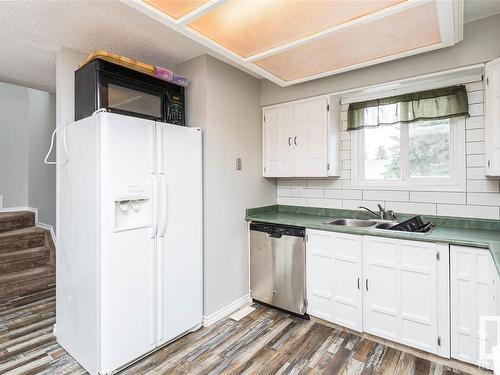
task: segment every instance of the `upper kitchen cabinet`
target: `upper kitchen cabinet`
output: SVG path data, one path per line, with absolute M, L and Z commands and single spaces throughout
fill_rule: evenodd
M 263 177 L 319 177 L 338 176 L 340 171 L 339 144 L 339 102 L 337 98 L 331 97 L 325 97 L 309 100 L 297 101 L 264 108 L 263 113 Z
M 485 160 L 487 176 L 500 176 L 500 58 L 487 63 L 485 67 L 485 106 L 484 110 L 485 116 L 485 148 L 486 156 Z

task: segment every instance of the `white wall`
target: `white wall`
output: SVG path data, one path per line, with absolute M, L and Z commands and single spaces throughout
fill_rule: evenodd
M 46 92 L 8 84 L 0 83 L 0 193 L 3 197 L 3 208 L 30 206 L 38 209 L 39 215 L 38 220 L 49 225 L 55 225 L 55 172 L 42 162 L 50 142 L 50 137 L 55 126 L 55 95 Z
M 247 226 L 244 217 L 246 208 L 276 203 L 276 186 L 274 180 L 267 180 L 261 177 L 262 150 L 259 99 L 259 81 L 235 68 L 208 56 L 201 56 L 175 67 L 175 71 L 187 76 L 190 82 L 187 92 L 187 123 L 191 126 L 202 126 L 204 135 L 204 315 L 208 316 L 249 293 Z M 235 160 L 241 156 L 243 167 L 241 171 L 235 170 Z
M 460 217 L 468 217 L 494 219 L 500 219 L 500 187 L 498 179 L 489 179 L 485 177 L 484 162 L 483 90 L 483 81 L 466 84 L 468 93 L 470 118 L 466 119 L 466 192 L 459 192 L 431 191 L 411 191 L 407 190 L 393 191 L 388 191 L 372 189 L 351 189 L 351 132 L 347 132 L 347 113 L 348 105 L 341 106 L 341 175 L 339 179 L 328 179 L 321 180 L 315 179 L 285 180 L 281 178 L 278 182 L 278 203 L 301 206 L 354 209 L 361 205 L 376 209 L 377 202 L 396 212 Z
M 38 209 L 38 221 L 51 225 L 55 228 L 56 208 L 56 187 L 55 189 L 56 176 L 55 169 L 51 166 L 47 165 L 43 162 L 49 147 L 51 136 L 56 124 L 56 100 L 55 95 L 42 91 L 30 89 L 28 93 L 29 101 L 29 145 L 28 168 L 28 205 Z
M 28 132 L 28 119 L 26 115 L 28 112 L 28 89 L 23 87 L 2 83 L 0 83 L 0 193 L 3 197 L 3 207 L 27 206 L 28 200 L 28 147 L 29 143 Z
M 472 117 L 466 121 L 466 172 L 467 184 L 465 192 L 436 192 L 429 188 L 428 192 L 367 190 L 351 188 L 350 133 L 346 131 L 347 105 L 341 107 L 341 148 L 341 178 L 325 180 L 303 179 L 278 179 L 278 203 L 305 206 L 355 209 L 360 205 L 375 206 L 378 202 L 397 212 L 431 214 L 450 216 L 500 219 L 500 193 L 498 180 L 484 177 L 483 91 L 482 82 L 467 85 Z M 500 14 L 464 25 L 464 41 L 452 47 L 341 74 L 284 88 L 279 87 L 267 80 L 261 80 L 261 105 L 268 105 L 302 98 L 397 80 L 474 64 L 488 61 L 500 56 Z
M 454 46 L 390 62 L 348 72 L 283 88 L 267 80 L 261 80 L 261 105 L 267 105 L 339 91 L 407 78 L 488 61 L 500 56 L 500 14 L 466 24 L 464 28 L 464 40 Z

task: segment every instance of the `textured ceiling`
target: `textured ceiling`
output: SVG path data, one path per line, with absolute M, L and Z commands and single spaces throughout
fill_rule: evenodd
M 169 67 L 208 52 L 206 48 L 153 20 L 118 1 L 69 1 L 65 2 L 40 0 L 27 2 L 17 1 L 0 1 L 0 81 L 39 89 L 55 93 L 55 60 L 56 52 L 61 46 L 87 53 L 97 49 L 103 49 L 153 64 Z
M 464 23 L 470 22 L 490 16 L 500 13 L 500 0 L 465 0 L 464 5 Z
M 55 92 L 55 53 L 61 46 L 87 53 L 97 49 L 104 49 L 153 64 L 169 67 L 207 52 L 221 58 L 201 45 L 157 22 L 117 0 L 99 0 L 51 1 L 47 0 L 27 1 L 0 1 L 0 81 Z M 465 0 L 465 20 L 468 21 L 488 16 L 500 12 L 500 0 Z

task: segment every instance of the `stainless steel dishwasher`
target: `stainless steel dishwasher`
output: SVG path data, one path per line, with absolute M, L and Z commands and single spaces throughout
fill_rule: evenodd
M 278 225 L 263 223 L 250 223 L 250 280 L 251 298 L 303 316 L 306 308 L 305 273 L 305 228 Z

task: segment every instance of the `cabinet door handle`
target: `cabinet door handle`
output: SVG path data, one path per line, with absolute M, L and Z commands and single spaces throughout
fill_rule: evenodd
M 367 292 L 369 290 L 368 283 L 368 279 L 366 279 L 365 284 Z
M 294 144 L 297 145 L 298 145 L 297 138 L 297 136 L 295 136 L 294 139 Z
M 491 163 L 489 159 L 487 162 L 488 169 L 491 165 Z
M 360 279 L 358 276 L 357 281 L 357 287 L 359 291 L 360 288 Z
M 288 143 L 290 147 L 291 145 L 291 137 L 288 137 Z

